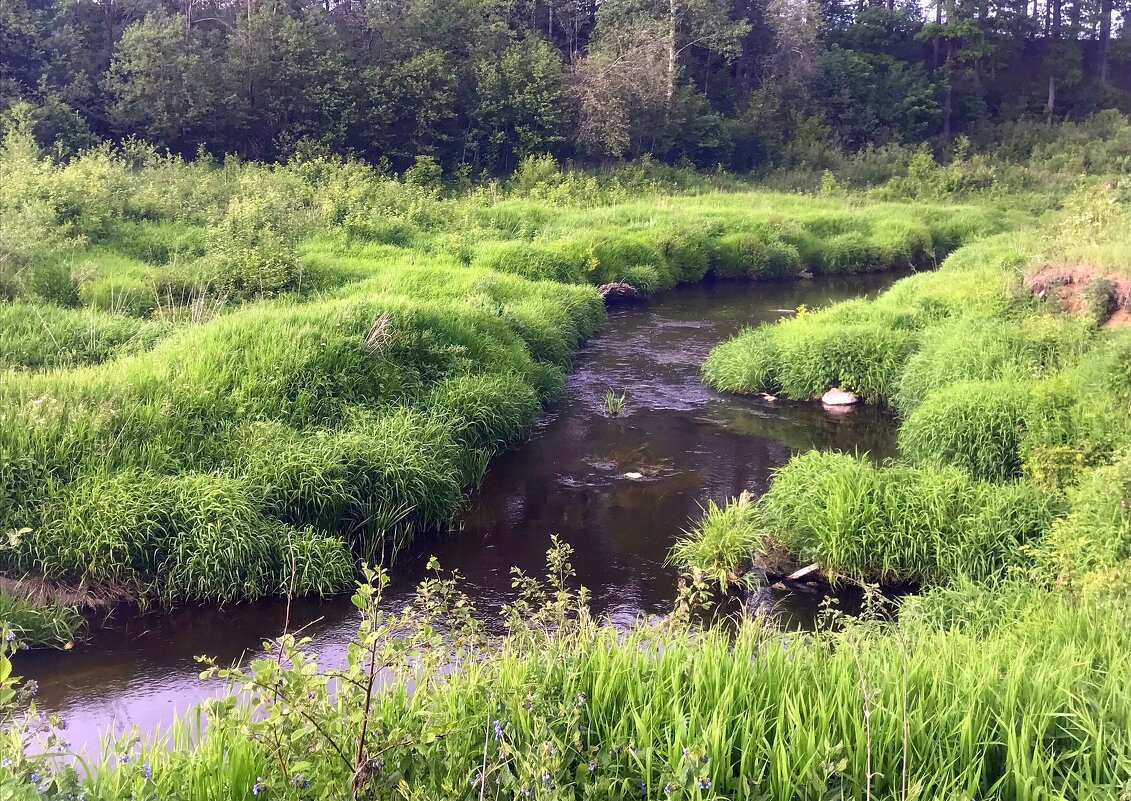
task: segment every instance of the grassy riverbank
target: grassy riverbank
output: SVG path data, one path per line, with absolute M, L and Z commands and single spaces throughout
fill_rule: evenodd
M 356 163 L 314 160 L 273 167 L 164 158 L 144 149 L 96 151 L 61 165 L 45 159 L 15 130 L 0 153 L 0 215 L 5 237 L 0 262 L 0 395 L 0 529 L 12 532 L 0 559 L 7 574 L 80 585 L 92 595 L 162 602 L 231 601 L 287 592 L 329 594 L 351 587 L 357 556 L 374 560 L 453 518 L 464 490 L 478 483 L 492 454 L 522 438 L 544 401 L 558 393 L 575 348 L 599 327 L 603 308 L 593 284 L 624 279 L 648 294 L 709 277 L 762 278 L 931 266 L 960 243 L 1003 227 L 1000 215 L 983 206 L 878 204 L 757 192 L 717 192 L 702 178 L 683 187 L 676 172 L 635 167 L 599 179 L 535 165 L 505 185 L 445 194 L 425 165 L 398 180 Z
M 50 191 L 15 209 L 29 222 L 49 218 L 70 246 L 6 253 L 13 313 L 28 333 L 8 341 L 0 392 L 6 422 L 0 523 L 11 530 L 7 569 L 118 587 L 161 601 L 333 590 L 352 582 L 355 556 L 384 549 L 448 519 L 493 452 L 520 438 L 542 402 L 559 388 L 574 347 L 601 322 L 595 281 L 629 277 L 650 291 L 712 275 L 777 273 L 902 267 L 929 242 L 936 255 L 966 239 L 937 272 L 914 274 L 878 298 L 811 311 L 720 345 L 703 369 L 720 388 L 808 398 L 838 384 L 901 415 L 900 461 L 878 465 L 853 457 L 810 453 L 787 464 L 764 498 L 714 510 L 673 556 L 690 565 L 671 618 L 624 632 L 590 619 L 560 546 L 551 551 L 546 580 L 517 575 L 507 638 L 490 640 L 456 583 L 437 574 L 393 617 L 376 607 L 386 575 L 369 573 L 356 594 L 360 626 L 344 669 L 319 669 L 315 644 L 285 636 L 243 667 L 206 666 L 208 675 L 243 693 L 207 705 L 203 736 L 187 724 L 167 741 L 117 740 L 80 774 L 68 768 L 61 734 L 32 749 L 46 727 L 0 658 L 1 790 L 15 801 L 26 799 L 558 799 L 1125 799 L 1131 790 L 1131 701 L 1126 622 L 1131 614 L 1131 347 L 1126 320 L 1128 209 L 1119 181 L 1080 189 L 1038 227 L 1011 232 L 1019 221 L 990 207 L 876 206 L 847 196 L 809 198 L 752 193 L 623 195 L 608 181 L 574 204 L 512 186 L 516 200 L 484 193 L 445 198 L 418 182 L 379 178 L 353 165 L 133 165 L 95 156 L 81 170 L 104 169 L 130 191 L 116 223 L 78 233 L 81 206 L 51 207 L 59 185 L 86 173 L 33 161 Z M 760 618 L 705 631 L 691 623 L 716 586 L 741 577 L 768 551 L 852 580 L 921 581 L 925 592 L 902 602 L 894 623 L 872 598 L 860 620 L 835 616 L 818 632 L 786 634 Z M 125 248 L 156 226 L 172 254 Z M 23 312 L 61 321 L 38 336 Z
M 988 238 L 956 251 L 936 273 L 906 278 L 874 301 L 850 302 L 745 333 L 713 350 L 703 369 L 707 380 L 722 389 L 810 398 L 835 385 L 857 392 L 867 400 L 889 404 L 901 417 L 899 443 L 902 463 L 877 468 L 856 459 L 811 453 L 786 466 L 762 502 L 729 512 L 729 524 L 707 526 L 680 545 L 680 559 L 710 567 L 715 575 L 741 573 L 756 553 L 786 549 L 800 560 L 855 579 L 944 581 L 966 576 L 983 582 L 1021 573 L 1052 583 L 1098 580 L 1091 571 L 1126 570 L 1131 544 L 1127 531 L 1127 455 L 1131 442 L 1131 330 L 1126 325 L 1131 269 L 1127 256 L 1131 214 L 1118 186 L 1078 191 L 1043 229 Z M 1111 491 L 1104 502 L 1091 487 L 1103 479 Z

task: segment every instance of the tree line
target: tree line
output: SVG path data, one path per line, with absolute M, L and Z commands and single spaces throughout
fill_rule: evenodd
M 33 124 L 39 140 L 65 155 L 104 139 L 139 138 L 187 157 L 202 151 L 266 160 L 285 159 L 304 149 L 359 157 L 400 170 L 424 155 L 457 174 L 508 173 L 526 156 L 545 153 L 589 163 L 648 154 L 665 161 L 742 170 L 803 160 L 807 152 L 947 138 L 1016 119 L 1072 119 L 1106 108 L 1131 108 L 1131 36 L 1128 0 L 941 0 L 929 5 L 907 0 L 0 0 L 0 109 Z

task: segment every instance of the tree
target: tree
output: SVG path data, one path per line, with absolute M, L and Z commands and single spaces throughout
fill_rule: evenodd
M 509 172 L 526 156 L 551 152 L 566 138 L 563 134 L 566 121 L 562 67 L 560 57 L 546 42 L 534 37 L 527 37 L 508 46 L 499 59 L 482 59 L 476 66 L 476 85 L 478 102 L 473 115 L 478 141 L 477 154 L 492 169 Z
M 234 112 L 234 97 L 225 70 L 216 67 L 223 62 L 223 49 L 210 47 L 208 42 L 190 30 L 184 16 L 154 13 L 125 30 L 115 50 L 104 84 L 112 97 L 111 118 L 116 130 L 139 135 L 154 143 L 184 154 L 192 154 L 201 143 L 223 146 L 225 137 L 242 127 L 243 119 Z

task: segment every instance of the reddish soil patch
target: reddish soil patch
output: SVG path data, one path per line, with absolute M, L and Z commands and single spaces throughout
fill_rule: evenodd
M 1024 286 L 1033 296 L 1055 300 L 1063 311 L 1070 314 L 1090 313 L 1096 315 L 1099 322 L 1112 327 L 1127 325 L 1127 311 L 1131 303 L 1131 279 L 1122 274 L 1088 265 L 1050 264 L 1024 276 Z

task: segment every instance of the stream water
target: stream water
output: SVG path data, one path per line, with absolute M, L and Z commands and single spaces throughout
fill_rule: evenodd
M 464 587 L 489 625 L 510 595 L 510 566 L 541 573 L 552 533 L 572 545 L 579 582 L 591 589 L 593 611 L 619 625 L 669 610 L 675 594 L 676 573 L 663 565 L 669 547 L 709 500 L 721 502 L 746 490 L 763 493 L 773 469 L 784 464 L 793 453 L 815 447 L 890 456 L 894 450 L 894 421 L 872 408 L 832 414 L 816 403 L 773 403 L 715 393 L 700 382 L 699 367 L 711 347 L 746 327 L 774 321 L 801 304 L 812 307 L 881 290 L 894 276 L 852 276 L 783 283 L 715 283 L 675 290 L 651 303 L 613 308 L 600 334 L 579 353 L 564 396 L 543 414 L 528 442 L 494 460 L 484 482 L 450 533 L 421 538 L 395 568 L 386 603 L 399 609 L 422 576 L 430 553 L 465 577 Z M 74 746 L 92 751 L 102 731 L 155 731 L 222 686 L 201 682 L 194 656 L 206 653 L 231 662 L 283 630 L 286 604 L 276 600 L 226 607 L 193 606 L 162 614 L 122 615 L 90 643 L 66 652 L 31 652 L 20 656 L 17 672 L 40 683 L 39 708 L 62 714 Z M 339 660 L 356 625 L 356 613 L 347 598 L 297 601 L 291 608 L 291 627 L 303 626 L 327 661 Z M 807 625 L 821 598 L 777 593 L 775 600 L 784 625 Z M 610 418 L 604 408 L 608 389 L 628 395 L 623 414 Z

